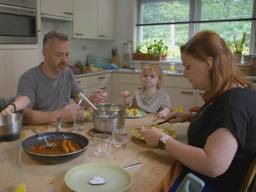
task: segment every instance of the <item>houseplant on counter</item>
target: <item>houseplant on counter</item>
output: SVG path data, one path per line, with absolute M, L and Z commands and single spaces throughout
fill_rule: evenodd
M 168 46 L 164 43 L 162 39 L 158 40 L 152 40 L 154 41 L 150 43 L 148 42 L 144 42 L 138 45 L 136 49 L 136 51 L 133 55 L 133 59 L 136 60 L 154 60 L 158 61 L 164 59 L 166 59 L 168 50 Z
M 243 33 L 242 38 L 240 40 L 236 39 L 236 36 L 233 37 L 233 44 L 231 48 L 232 49 L 235 62 L 239 64 L 240 62 L 241 64 L 241 61 L 242 55 L 245 49 L 246 37 L 246 33 Z

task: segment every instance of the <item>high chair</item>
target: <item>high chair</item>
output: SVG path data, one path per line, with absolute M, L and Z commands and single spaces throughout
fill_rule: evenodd
M 241 192 L 250 192 L 248 191 L 251 186 L 254 182 L 254 186 L 253 187 L 256 187 L 255 185 L 256 181 L 256 158 L 254 158 L 253 162 L 251 164 L 247 173 L 241 189 Z M 256 189 L 255 189 L 251 191 L 256 191 Z

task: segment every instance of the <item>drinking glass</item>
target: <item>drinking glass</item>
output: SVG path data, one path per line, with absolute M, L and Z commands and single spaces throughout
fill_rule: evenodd
M 95 133 L 93 138 L 94 138 L 94 154 L 97 156 L 101 156 L 110 155 L 110 154 L 112 150 L 112 148 L 111 135 L 103 133 L 98 133 L 100 134 Z
M 112 133 L 112 138 L 114 143 L 117 148 L 121 146 L 126 144 L 127 143 L 129 139 L 127 129 L 125 128 L 113 128 Z
M 76 108 L 75 108 L 73 112 L 73 126 L 75 130 L 81 131 L 83 130 L 85 126 L 84 119 L 84 108 L 80 106 Z

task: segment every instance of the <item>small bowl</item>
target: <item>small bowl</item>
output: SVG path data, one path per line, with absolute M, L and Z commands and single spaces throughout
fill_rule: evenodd
M 22 146 L 25 152 L 33 159 L 43 164 L 54 164 L 66 162 L 80 155 L 86 150 L 89 143 L 89 140 L 84 136 L 76 133 L 70 132 L 48 132 L 44 133 L 40 133 L 39 136 L 35 135 L 31 136 L 27 138 L 22 142 Z M 43 154 L 32 152 L 32 148 L 37 145 L 41 145 L 44 144 L 43 137 L 47 139 L 49 142 L 54 140 L 63 139 L 70 139 L 71 141 L 76 143 L 80 145 L 81 149 L 78 150 L 73 152 L 62 154 L 51 155 L 47 154 Z

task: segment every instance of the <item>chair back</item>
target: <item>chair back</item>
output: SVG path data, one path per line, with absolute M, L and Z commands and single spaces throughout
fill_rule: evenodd
M 244 181 L 242 185 L 241 192 L 248 192 L 249 189 L 253 182 L 255 182 L 256 178 L 256 159 L 255 157 L 251 164 L 249 168 Z
M 176 191 L 177 192 L 201 192 L 203 189 L 205 185 L 205 182 L 195 175 L 191 173 L 188 173 L 181 182 Z

